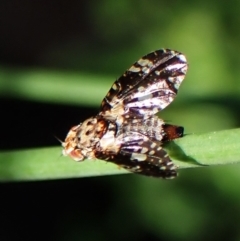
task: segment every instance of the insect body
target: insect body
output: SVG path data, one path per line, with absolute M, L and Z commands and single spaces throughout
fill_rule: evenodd
M 166 124 L 162 119 L 158 118 L 155 114 L 163 109 L 173 101 L 177 93 L 179 87 L 185 76 L 187 69 L 187 64 L 185 56 L 179 52 L 166 49 L 162 49 L 148 54 L 140 59 L 135 63 L 118 79 L 114 83 L 101 104 L 100 112 L 97 116 L 89 118 L 82 123 L 72 128 L 69 132 L 63 144 L 63 155 L 68 155 L 76 161 L 80 161 L 96 158 L 114 163 L 132 172 L 144 175 L 165 178 L 174 178 L 177 174 L 176 170 L 177 168 L 171 160 L 166 152 L 162 148 L 162 143 L 178 138 L 183 136 L 183 127 Z

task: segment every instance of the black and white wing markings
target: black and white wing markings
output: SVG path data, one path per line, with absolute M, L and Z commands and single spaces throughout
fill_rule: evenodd
M 162 148 L 159 142 L 150 139 L 146 136 L 136 132 L 129 132 L 121 138 L 122 142 L 120 149 L 118 153 L 105 153 L 105 155 L 101 152 L 97 157 L 114 163 L 134 173 L 149 176 L 156 177 L 160 177 L 166 179 L 171 179 L 177 176 L 177 168 L 171 160 L 166 152 Z
M 120 115 L 126 118 L 140 119 L 146 119 L 168 106 L 174 99 L 177 93 L 178 89 L 184 78 L 187 70 L 187 64 L 185 56 L 179 52 L 166 49 L 162 49 L 151 53 L 143 57 L 131 66 L 119 79 L 115 81 L 110 90 L 102 102 L 100 115 L 109 120 L 116 120 Z

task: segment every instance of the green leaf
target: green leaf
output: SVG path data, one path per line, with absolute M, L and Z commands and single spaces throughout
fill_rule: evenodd
M 52 148 L 43 148 L 23 150 L 0 152 L 0 181 L 16 181 L 35 180 L 58 179 L 66 178 L 96 176 L 130 173 L 125 170 L 118 167 L 114 164 L 99 160 L 88 160 L 78 163 L 75 162 L 66 157 L 61 156 L 61 147 L 56 147 Z M 186 136 L 173 142 L 168 143 L 164 147 L 168 152 L 173 161 L 181 168 L 200 167 L 214 165 L 218 165 L 236 163 L 240 162 L 240 129 L 234 129 L 232 130 L 228 130 L 210 133 L 186 135 Z
M 3 68 L 0 67 L 0 96 L 12 96 L 16 98 L 52 103 L 77 104 L 81 103 L 87 106 L 99 106 L 100 102 L 107 92 L 110 87 L 110 83 L 115 79 L 110 77 L 90 74 L 78 73 L 69 73 L 57 71 L 39 70 L 30 69 L 30 70 L 25 69 Z M 9 83 L 8 79 L 13 80 Z

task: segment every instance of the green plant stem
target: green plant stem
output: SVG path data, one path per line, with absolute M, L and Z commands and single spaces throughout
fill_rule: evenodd
M 121 174 L 128 173 L 128 171 L 118 167 L 114 164 L 99 160 L 87 160 L 80 163 L 75 162 L 66 157 L 61 156 L 61 147 L 55 147 L 53 148 L 40 148 L 24 150 L 4 151 L 0 152 L 0 181 L 13 181 L 42 180 L 69 178 Z M 187 135 L 180 139 L 170 142 L 166 145 L 164 147 L 168 152 L 173 161 L 181 168 L 202 167 L 204 166 L 228 164 L 240 162 L 240 129 L 232 129 L 223 131 L 208 133 Z

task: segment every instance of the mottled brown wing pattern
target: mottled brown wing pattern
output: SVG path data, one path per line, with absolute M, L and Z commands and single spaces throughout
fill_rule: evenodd
M 160 142 L 152 140 L 147 136 L 144 135 L 137 132 L 131 132 L 123 134 L 121 137 L 117 138 L 121 140 L 121 146 L 118 153 L 103 153 L 101 152 L 97 154 L 97 158 L 112 162 L 128 170 L 137 174 L 147 175 L 145 176 L 160 177 L 166 179 L 171 179 L 177 176 L 177 168 L 168 156 L 167 152 L 163 150 Z
M 141 118 L 146 119 L 163 109 L 173 101 L 184 78 L 187 70 L 187 64 L 185 56 L 179 52 L 166 49 L 161 49 L 144 56 L 131 66 L 119 79 L 115 81 L 105 98 L 103 100 L 101 106 L 101 115 L 108 119 L 113 120 L 113 119 L 117 120 L 120 115 L 125 117 L 123 118 L 131 118 L 136 119 Z

